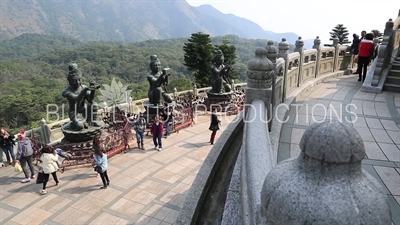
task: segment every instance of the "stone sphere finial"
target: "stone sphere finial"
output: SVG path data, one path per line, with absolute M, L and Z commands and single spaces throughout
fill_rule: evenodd
M 363 140 L 357 131 L 351 126 L 341 123 L 336 120 L 328 121 L 321 123 L 313 123 L 304 133 L 299 144 L 300 148 L 305 154 L 311 158 L 323 162 L 342 164 L 340 163 L 352 163 L 361 162 L 365 156 L 365 152 Z
M 392 19 L 389 19 L 387 23 L 386 21 L 386 27 L 391 27 L 391 29 L 394 25 L 394 23 Z
M 313 43 L 314 43 L 313 48 L 314 49 L 319 49 L 320 47 L 321 41 L 318 35 L 314 40 Z
M 303 42 L 302 37 L 298 37 L 298 41 L 297 39 L 295 44 L 296 48 L 296 49 L 300 49 L 304 47 L 304 40 Z
M 287 38 L 282 38 L 282 40 L 278 45 L 279 53 L 286 53 L 289 49 L 289 44 L 286 39 Z
M 270 40 L 267 43 L 266 49 L 267 51 L 267 57 L 272 63 L 276 63 L 277 56 L 278 52 L 278 48 L 274 45 L 274 41 Z
M 314 123 L 306 129 L 302 137 L 300 143 L 301 152 L 299 157 L 286 160 L 280 163 L 269 172 L 264 183 L 261 195 L 260 224 L 284 224 L 288 225 L 303 224 L 317 224 L 321 225 L 340 224 L 391 224 L 391 214 L 388 199 L 381 184 L 367 172 L 362 169 L 361 162 L 365 156 L 365 148 L 360 134 L 350 125 L 341 123 L 336 120 L 319 123 Z
M 251 60 L 248 62 L 247 81 L 247 86 L 251 88 L 270 88 L 272 84 L 273 69 L 274 69 L 273 63 L 267 58 L 267 52 L 266 48 L 258 47 L 255 52 L 255 57 Z

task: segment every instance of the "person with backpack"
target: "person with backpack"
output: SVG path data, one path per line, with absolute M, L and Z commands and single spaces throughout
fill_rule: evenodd
M 33 163 L 33 158 L 34 152 L 32 143 L 30 139 L 26 137 L 25 138 L 25 133 L 26 132 L 22 131 L 17 135 L 18 139 L 18 148 L 16 158 L 16 162 L 20 162 L 25 176 L 25 178 L 20 182 L 25 183 L 30 182 L 30 179 L 34 179 L 35 177 L 35 171 Z M 26 169 L 27 165 L 28 164 L 30 172 Z
M 358 81 L 363 82 L 364 82 L 366 77 L 368 65 L 370 64 L 371 59 L 373 59 L 374 54 L 375 50 L 375 46 L 373 41 L 374 35 L 373 33 L 370 33 L 366 34 L 364 39 L 360 42 L 359 47 L 359 52 L 358 56 L 359 60 L 358 67 L 359 78 Z
M 147 124 L 145 119 L 143 113 L 140 113 L 140 114 L 139 118 L 135 121 L 134 125 L 134 129 L 136 133 L 137 144 L 139 149 L 145 150 L 144 145 L 144 133 L 146 129 Z
M 170 122 L 171 124 L 173 117 L 172 119 L 171 107 L 167 104 L 169 103 L 165 103 L 164 105 L 164 109 L 163 116 L 165 127 L 165 138 L 167 138 L 170 134 Z

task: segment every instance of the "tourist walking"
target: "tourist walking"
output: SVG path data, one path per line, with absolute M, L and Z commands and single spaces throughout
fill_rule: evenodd
M 354 33 L 353 35 L 353 39 L 351 47 L 353 57 L 352 64 L 352 68 L 354 67 L 354 63 L 357 63 L 358 65 L 358 57 L 357 59 L 358 55 L 358 52 L 360 40 L 358 35 Z
M 365 30 L 364 29 L 361 33 L 361 39 L 360 37 L 358 42 L 359 44 L 356 46 L 358 50 L 359 48 L 359 46 L 360 42 L 365 39 L 366 34 L 367 34 Z M 359 62 L 359 58 L 357 57 L 356 56 L 357 69 L 355 73 L 352 74 L 359 74 L 360 70 L 359 71 L 359 66 L 362 64 Z
M 16 157 L 16 162 L 20 161 L 25 177 L 21 182 L 24 183 L 30 182 L 30 179 L 34 179 L 35 177 L 35 171 L 33 163 L 33 157 L 34 152 L 31 140 L 29 138 L 25 137 L 25 133 L 26 132 L 22 131 L 17 135 L 18 139 L 18 149 Z M 27 166 L 28 165 L 30 171 L 28 171 Z
M 103 187 L 102 185 L 101 189 L 106 189 L 108 185 L 109 187 L 110 181 L 107 173 L 108 163 L 107 155 L 104 151 L 101 145 L 100 136 L 101 135 L 96 135 L 94 138 L 93 142 L 94 154 L 94 159 L 96 164 L 95 169 L 95 171 L 99 173 L 102 181 L 103 183 Z
M 373 40 L 374 36 L 373 33 L 369 33 L 365 35 L 365 39 L 363 39 L 360 43 L 359 47 L 358 62 L 358 69 L 359 77 L 358 81 L 360 81 L 364 82 L 365 78 L 366 78 L 367 68 L 370 62 L 373 57 L 375 48 Z
M 167 138 L 170 134 L 170 124 L 172 121 L 172 112 L 171 114 L 172 109 L 168 106 L 168 103 L 165 103 L 164 106 L 164 112 L 163 112 L 165 128 L 165 138 Z
M 146 119 L 145 119 L 143 114 L 141 113 L 140 112 L 139 118 L 135 121 L 134 125 L 134 129 L 136 133 L 137 144 L 139 149 L 145 150 L 144 145 L 144 131 L 145 133 L 147 122 L 146 124 Z
M 215 138 L 216 134 L 219 129 L 220 122 L 222 122 L 218 119 L 217 112 L 217 108 L 213 108 L 212 110 L 211 117 L 211 121 L 209 129 L 210 130 L 212 131 L 210 139 L 211 146 L 212 144 L 213 146 Z
M 43 186 L 41 191 L 39 192 L 43 195 L 48 193 L 46 189 L 47 183 L 48 183 L 50 174 L 51 174 L 58 187 L 59 181 L 56 173 L 59 168 L 58 165 L 58 156 L 56 150 L 53 150 L 52 147 L 48 146 L 44 146 L 42 150 L 41 158 L 40 159 L 42 163 L 43 177 Z
M 153 137 L 153 142 L 156 150 L 161 151 L 162 149 L 162 138 L 164 130 L 164 128 L 163 123 L 159 120 L 159 116 L 157 115 L 154 117 L 154 121 L 152 125 L 151 132 L 151 133 Z
M 10 135 L 9 132 L 6 131 L 4 127 L 1 127 L 0 130 L 0 147 L 4 152 L 4 153 L 6 156 L 7 162 L 4 166 L 13 165 L 15 160 L 14 147 L 15 144 L 14 139 L 14 135 Z

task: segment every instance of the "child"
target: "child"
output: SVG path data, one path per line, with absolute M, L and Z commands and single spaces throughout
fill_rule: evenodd
M 43 184 L 43 188 L 40 193 L 43 194 L 41 195 L 47 194 L 46 186 L 49 179 L 49 175 L 51 174 L 56 184 L 57 187 L 59 183 L 56 173 L 59 167 L 58 166 L 58 157 L 57 152 L 52 150 L 53 149 L 49 146 L 45 146 L 42 151 L 41 159 L 44 176 Z
M 100 188 L 102 189 L 106 189 L 110 182 L 108 176 L 107 171 L 108 165 L 107 154 L 103 153 L 100 142 L 100 135 L 96 135 L 94 138 L 93 142 L 94 154 L 94 159 L 96 163 L 95 171 L 99 173 L 103 183 L 103 186 Z

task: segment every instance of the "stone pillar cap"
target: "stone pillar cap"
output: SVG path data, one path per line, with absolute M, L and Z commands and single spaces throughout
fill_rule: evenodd
M 270 42 L 269 40 L 266 47 L 267 53 L 277 53 L 277 49 L 274 45 L 274 41 L 270 40 Z
M 360 135 L 352 126 L 342 123 L 337 120 L 333 120 L 329 121 L 325 121 L 321 123 L 313 123 L 304 133 L 300 142 L 300 149 L 309 157 L 322 162 L 341 164 L 361 163 L 365 156 L 365 150 L 363 141 Z
M 289 44 L 285 38 L 282 38 L 282 40 L 278 45 L 278 49 L 281 50 L 288 50 L 289 48 Z
M 269 71 L 274 69 L 273 64 L 267 57 L 267 51 L 265 48 L 259 47 L 258 47 L 255 52 L 255 58 L 254 58 L 248 62 L 248 69 L 251 70 L 258 70 Z

